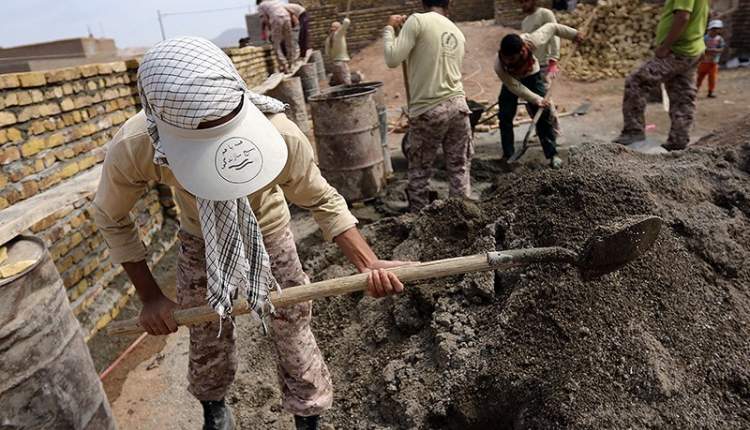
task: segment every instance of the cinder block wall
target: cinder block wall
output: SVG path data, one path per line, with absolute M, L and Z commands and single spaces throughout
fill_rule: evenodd
M 137 61 L 89 65 L 48 71 L 0 75 L 0 211 L 31 198 L 41 199 L 57 190 L 56 186 L 77 184 L 82 175 L 96 172 L 97 167 L 104 159 L 107 143 L 126 120 L 138 112 L 140 105 L 136 83 Z M 78 201 L 65 207 L 53 208 L 48 216 L 30 227 L 30 232 L 44 240 L 61 275 L 71 304 L 88 338 L 114 318 L 134 292 L 130 284 L 114 286 L 112 282 L 122 270 L 111 263 L 107 248 L 92 219 L 89 205 L 93 195 L 84 192 Z M 177 211 L 170 188 L 154 184 L 146 188 L 132 215 L 144 241 L 152 252 L 149 262 L 157 262 L 175 240 Z M 249 86 L 257 85 L 277 69 L 270 46 L 234 49 L 227 51 Z

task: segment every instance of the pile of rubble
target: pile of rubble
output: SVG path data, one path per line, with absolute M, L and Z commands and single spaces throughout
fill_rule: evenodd
M 600 2 L 598 6 L 588 5 L 581 5 L 573 13 L 561 14 L 558 18 L 561 23 L 584 31 L 589 35 L 586 43 L 580 46 L 575 56 L 571 58 L 572 44 L 563 43 L 561 60 L 566 76 L 576 80 L 589 81 L 627 76 L 639 63 L 652 54 L 654 47 L 655 33 L 659 20 L 660 6 L 652 4 L 640 4 L 631 0 L 611 0 L 606 2 Z M 595 15 L 588 29 L 583 29 L 592 13 Z

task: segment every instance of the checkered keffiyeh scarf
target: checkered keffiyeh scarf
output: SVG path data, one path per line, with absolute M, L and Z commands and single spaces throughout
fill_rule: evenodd
M 279 113 L 285 111 L 286 106 L 278 100 L 250 92 L 228 57 L 215 45 L 207 40 L 193 37 L 181 37 L 158 43 L 145 54 L 138 71 L 138 88 L 147 119 L 149 133 L 155 150 L 154 161 L 157 165 L 168 165 L 167 157 L 161 147 L 155 118 L 180 128 L 196 129 L 201 122 L 221 119 L 236 109 L 243 97 L 246 97 L 264 113 Z M 222 318 L 231 314 L 233 299 L 239 294 L 246 297 L 251 308 L 260 315 L 272 309 L 268 297 L 270 289 L 278 286 L 271 273 L 270 261 L 257 220 L 246 197 L 231 201 L 216 201 L 197 198 L 198 211 L 206 249 L 207 301 Z

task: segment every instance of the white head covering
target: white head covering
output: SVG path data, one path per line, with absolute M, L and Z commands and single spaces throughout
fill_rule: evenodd
M 227 55 L 207 39 L 193 37 L 182 37 L 164 41 L 156 45 L 145 54 L 138 71 L 138 88 L 148 123 L 148 130 L 155 150 L 154 163 L 168 166 L 168 158 L 160 140 L 157 120 L 183 130 L 195 130 L 203 122 L 224 118 L 237 109 L 243 97 L 265 113 L 282 113 L 287 106 L 277 100 L 250 92 Z M 232 300 L 238 292 L 247 298 L 251 308 L 260 314 L 272 309 L 268 300 L 269 289 L 277 285 L 271 273 L 269 257 L 264 246 L 259 226 L 250 206 L 247 196 L 235 200 L 219 201 L 197 198 L 201 226 L 206 246 L 206 262 L 208 286 L 207 301 L 222 318 L 232 313 Z
M 722 20 L 713 20 L 709 22 L 708 28 L 709 30 L 714 29 L 723 29 L 724 27 L 724 25 Z

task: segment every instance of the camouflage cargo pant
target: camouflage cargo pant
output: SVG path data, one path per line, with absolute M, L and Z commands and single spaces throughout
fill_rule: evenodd
M 647 61 L 626 79 L 623 103 L 624 135 L 641 135 L 645 133 L 645 111 L 647 103 L 647 95 L 655 90 L 658 85 L 664 82 L 670 101 L 670 110 L 671 128 L 667 144 L 677 147 L 687 147 L 690 139 L 689 134 L 693 123 L 696 106 L 695 102 L 697 91 L 695 84 L 696 70 L 700 57 L 685 57 L 672 54 L 664 58 L 653 58 Z
M 278 356 L 278 372 L 283 395 L 283 406 L 286 411 L 301 416 L 317 415 L 331 407 L 333 394 L 330 375 L 310 328 L 312 312 L 312 302 L 307 302 L 277 310 L 270 323 L 274 343 Z M 219 400 L 224 398 L 234 378 L 237 369 L 236 336 L 232 324 L 224 323 L 218 338 L 219 323 L 205 323 L 190 327 L 189 367 L 188 372 L 189 390 L 198 400 Z M 181 246 L 177 271 L 177 302 L 182 308 L 206 305 L 206 288 L 205 253 L 203 240 L 182 231 L 180 237 Z M 310 283 L 300 264 L 291 230 L 287 227 L 281 231 L 263 238 L 271 261 L 273 275 L 282 288 Z
M 351 84 L 351 75 L 349 67 L 348 62 L 342 61 L 337 61 L 333 63 L 332 70 L 332 75 L 331 79 L 329 83 L 330 86 L 345 85 Z
M 471 191 L 470 182 L 470 168 L 473 151 L 472 133 L 469 118 L 470 110 L 463 95 L 445 101 L 424 113 L 409 120 L 409 133 L 406 149 L 408 161 L 408 177 L 407 194 L 411 211 L 417 211 L 429 204 L 429 182 L 434 173 L 434 163 L 438 150 L 442 145 L 449 181 L 450 197 L 468 197 Z

